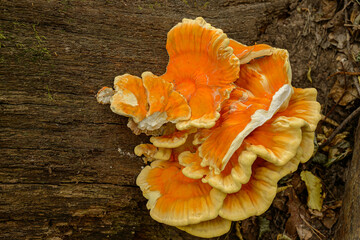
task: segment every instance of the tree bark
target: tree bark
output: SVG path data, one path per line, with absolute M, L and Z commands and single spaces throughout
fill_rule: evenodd
M 133 154 L 133 148 L 138 144 L 148 141 L 147 137 L 134 135 L 126 126 L 127 119 L 112 113 L 108 106 L 99 105 L 94 96 L 102 86 L 113 86 L 113 77 L 126 73 L 140 76 L 143 71 L 151 71 L 156 74 L 164 73 L 168 59 L 165 48 L 167 32 L 184 17 L 192 18 L 202 16 L 213 25 L 222 29 L 232 37 L 246 43 L 257 40 L 260 31 L 288 9 L 289 0 L 264 1 L 260 0 L 244 1 L 114 1 L 110 0 L 96 1 L 67 0 L 63 1 L 47 0 L 0 0 L 0 77 L 0 104 L 1 109 L 0 128 L 1 159 L 0 164 L 0 239 L 197 239 L 174 228 L 160 224 L 152 220 L 146 207 L 146 201 L 134 181 L 145 163 Z
M 339 239 L 360 240 L 360 201 L 359 203 L 360 196 L 360 118 L 355 135 L 355 141 L 353 155 L 352 159 L 348 167 L 347 173 L 347 177 L 344 196 L 340 216 L 338 222 L 338 226 L 335 239 Z
M 326 96 L 324 76 L 334 72 L 335 66 L 329 59 L 333 58 L 335 50 L 321 50 L 313 32 L 322 26 L 309 23 L 309 17 L 296 12 L 296 1 L 286 0 L 189 0 L 185 1 L 119 0 L 0 0 L 0 221 L 0 239 L 198 239 L 172 227 L 160 224 L 152 220 L 146 207 L 146 200 L 134 182 L 144 164 L 141 158 L 135 156 L 133 150 L 136 145 L 148 141 L 147 136 L 135 136 L 126 126 L 128 119 L 112 113 L 108 105 L 101 105 L 96 102 L 95 95 L 102 86 L 113 86 L 113 77 L 127 73 L 139 76 L 146 70 L 158 75 L 165 72 L 168 59 L 165 47 L 167 32 L 184 17 L 191 18 L 201 16 L 215 27 L 220 28 L 232 38 L 245 44 L 264 43 L 289 50 L 293 73 L 293 86 L 307 88 L 310 84 L 306 76 L 311 61 L 316 65 L 312 67 L 313 85 L 317 87 L 322 101 Z M 346 190 L 339 239 L 348 239 L 344 233 L 359 230 L 359 203 L 359 162 L 359 131 L 349 179 Z M 289 9 L 299 15 L 289 17 Z M 309 1 L 315 5 L 320 1 Z

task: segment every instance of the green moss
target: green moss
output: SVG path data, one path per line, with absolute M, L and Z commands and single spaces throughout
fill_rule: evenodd
M 3 40 L 6 40 L 6 38 L 3 32 L 1 30 L 0 33 L 0 48 L 3 46 L 5 46 Z
M 50 91 L 49 86 L 50 85 L 46 85 L 48 95 L 48 99 L 53 101 L 54 100 Z
M 31 57 L 33 61 L 46 60 L 50 59 L 50 55 L 51 56 L 49 51 L 46 47 L 42 47 L 36 46 L 37 47 L 33 47 L 26 49 L 26 51 Z
M 146 9 L 154 10 L 159 8 L 163 6 L 162 5 L 160 2 L 156 1 L 155 2 L 142 5 L 138 5 L 138 9 L 141 10 L 148 10 Z
M 44 45 L 46 38 L 45 36 L 39 35 L 38 30 L 37 32 L 36 26 L 34 23 L 32 26 L 36 41 L 36 44 L 27 49 L 27 51 L 32 57 L 34 61 L 40 60 L 43 59 L 48 59 L 52 56 L 51 55 L 49 51 Z
M 24 23 L 20 23 L 16 21 L 12 23 L 13 25 L 14 30 L 17 30 L 22 29 L 27 27 L 28 26 Z
M 38 62 L 43 60 L 47 60 L 51 58 L 51 54 L 49 50 L 46 46 L 46 37 L 40 34 L 37 29 L 37 25 L 33 24 L 28 24 L 16 22 L 12 22 L 10 26 L 7 27 L 7 31 L 0 31 L 0 48 L 3 48 L 3 60 L 10 59 L 14 59 L 18 61 L 33 62 Z
M 161 7 L 161 4 L 159 2 L 155 1 L 154 7 L 157 8 Z
M 192 7 L 200 9 L 206 9 L 208 7 L 209 3 L 209 1 L 197 0 L 182 0 L 184 4 L 186 4 L 188 7 Z

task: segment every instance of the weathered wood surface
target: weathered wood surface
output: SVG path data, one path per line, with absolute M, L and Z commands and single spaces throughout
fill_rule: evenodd
M 289 39 L 276 47 L 290 47 L 295 41 L 297 33 L 301 33 L 303 25 L 296 27 L 284 21 L 293 2 L 289 0 L 193 1 L 126 1 L 105 0 L 101 1 L 61 0 L 0 0 L 0 106 L 1 110 L 0 125 L 0 239 L 196 239 L 174 228 L 159 224 L 151 219 L 145 206 L 146 201 L 135 184 L 135 180 L 143 165 L 142 160 L 133 154 L 133 149 L 137 144 L 148 141 L 146 137 L 133 135 L 126 125 L 127 119 L 112 113 L 108 107 L 96 103 L 95 94 L 102 86 L 112 86 L 114 76 L 126 73 L 140 75 L 144 70 L 159 74 L 165 71 L 168 58 L 165 48 L 167 31 L 184 17 L 192 18 L 202 16 L 213 25 L 224 30 L 229 36 L 246 44 L 251 44 L 262 39 L 271 44 L 277 44 L 279 39 Z M 303 67 L 294 68 L 295 82 L 300 82 L 307 70 L 307 62 L 312 55 L 304 50 L 291 59 L 294 63 L 304 61 Z M 271 35 L 261 36 L 269 25 L 275 32 Z M 280 34 L 285 28 L 295 34 Z M 318 66 L 324 71 L 332 66 Z M 310 35 L 306 41 L 314 42 Z M 323 79 L 314 77 L 315 83 Z M 315 70 L 314 74 L 321 74 L 320 70 Z M 305 44 L 308 51 L 312 46 Z
M 355 135 L 355 145 L 353 155 L 347 171 L 347 175 L 346 184 L 343 202 L 341 210 L 341 214 L 338 223 L 338 228 L 336 234 L 336 239 L 360 240 L 360 223 L 359 219 L 360 213 L 360 156 L 360 120 L 359 118 L 358 126 Z

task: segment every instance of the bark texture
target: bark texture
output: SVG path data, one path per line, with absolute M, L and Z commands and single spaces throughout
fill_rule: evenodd
M 347 176 L 344 197 L 342 206 L 341 210 L 341 214 L 338 223 L 338 227 L 335 239 L 339 239 L 360 240 L 360 223 L 359 219 L 360 213 L 360 201 L 359 203 L 360 195 L 360 120 L 359 120 L 357 129 L 355 135 L 355 145 L 352 159 L 348 168 L 347 172 Z
M 0 69 L 1 108 L 0 131 L 1 158 L 0 165 L 0 239 L 9 239 L 189 239 L 193 237 L 174 228 L 160 224 L 152 220 L 145 206 L 146 200 L 134 182 L 144 162 L 133 154 L 133 148 L 148 138 L 136 136 L 126 127 L 127 119 L 113 114 L 108 105 L 104 106 L 96 102 L 95 95 L 102 86 L 112 86 L 114 77 L 121 74 L 128 73 L 140 76 L 143 71 L 150 71 L 161 75 L 165 70 L 168 58 L 165 48 L 167 32 L 184 17 L 192 18 L 202 16 L 213 25 L 238 38 L 256 40 L 260 28 L 285 11 L 290 3 L 286 0 L 265 1 L 158 1 L 66 0 L 62 1 L 48 0 L 0 0 L 0 24 L 1 28 Z
M 324 72 L 334 69 L 329 60 L 333 53 L 315 46 L 313 33 L 303 34 L 308 17 L 299 13 L 290 18 L 289 11 L 295 12 L 297 1 L 285 0 L 190 0 L 184 1 L 124 0 L 0 0 L 0 214 L 0 239 L 198 239 L 175 228 L 160 224 L 151 219 L 145 206 L 147 202 L 134 182 L 143 165 L 142 159 L 133 155 L 133 147 L 149 140 L 144 136 L 136 136 L 126 127 L 127 119 L 112 113 L 108 105 L 101 105 L 96 102 L 95 95 L 102 86 L 113 86 L 113 77 L 126 73 L 140 76 L 143 71 L 150 71 L 159 75 L 164 73 L 168 59 L 165 47 L 167 32 L 184 17 L 191 18 L 202 16 L 215 27 L 223 29 L 228 36 L 246 44 L 253 44 L 258 41 L 289 49 L 293 68 L 294 82 L 298 88 L 310 85 L 306 77 L 309 60 L 316 64 L 313 73 L 313 85 L 324 86 Z M 320 97 L 326 93 L 320 90 Z M 302 35 L 301 42 L 296 41 Z

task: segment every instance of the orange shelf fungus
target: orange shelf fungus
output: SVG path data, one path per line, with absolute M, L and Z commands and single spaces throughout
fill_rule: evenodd
M 294 172 L 297 168 L 299 161 L 295 158 L 293 159 L 283 166 L 277 166 L 266 161 L 260 158 L 258 158 L 252 166 L 252 172 L 250 180 L 237 192 L 232 194 L 228 194 L 224 201 L 223 206 L 219 213 L 220 216 L 226 219 L 234 221 L 244 220 L 250 216 L 260 215 L 266 211 L 270 206 L 276 194 L 277 188 L 277 182 L 283 177 L 290 173 Z
M 191 234 L 195 236 L 196 236 L 204 238 L 211 238 L 215 236 L 219 236 L 225 234 L 230 231 L 232 221 L 219 217 L 216 218 L 212 220 L 206 221 L 196 224 L 178 227 L 176 227 Z
M 217 29 L 206 23 L 203 18 L 199 17 L 194 20 L 185 19 L 174 27 L 169 31 L 166 46 L 169 56 L 169 61 L 166 73 L 161 77 L 174 84 L 175 90 L 181 93 L 187 100 L 192 111 L 191 118 L 187 121 L 182 122 L 178 124 L 178 129 L 186 129 L 190 127 L 205 128 L 211 128 L 219 117 L 220 104 L 227 98 L 234 87 L 233 82 L 239 77 L 239 59 L 233 54 L 233 50 L 229 45 L 229 40 L 221 29 Z
M 247 46 L 228 38 L 221 30 L 213 27 L 200 17 L 193 20 L 185 19 L 169 31 L 166 47 L 170 58 L 165 74 L 156 76 L 149 72 L 144 72 L 141 78 L 127 74 L 115 78 L 114 88 L 103 87 L 97 94 L 98 103 L 109 104 L 112 111 L 123 116 L 129 117 L 128 127 L 136 134 L 144 133 L 151 136 L 150 143 L 135 146 L 135 155 L 144 156 L 145 163 L 152 162 L 140 172 L 136 182 L 147 200 L 147 206 L 153 219 L 162 223 L 174 226 L 195 236 L 207 238 L 219 236 L 228 232 L 232 221 L 237 221 L 264 213 L 270 206 L 276 194 L 278 181 L 283 177 L 295 171 L 299 164 L 309 160 L 314 150 L 314 132 L 320 117 L 320 105 L 316 100 L 316 89 L 301 89 L 292 87 L 291 82 L 292 78 L 288 52 L 265 44 Z
M 185 226 L 191 224 L 195 224 L 214 219 L 218 216 L 219 211 L 226 196 L 226 194 L 204 183 L 200 180 L 196 180 L 185 177 L 181 171 L 181 167 L 177 161 L 164 161 L 158 160 L 143 169 L 139 175 L 136 182 L 143 192 L 144 197 L 148 199 L 147 207 L 150 211 L 151 217 L 160 222 L 174 226 Z
M 114 90 L 110 88 L 105 87 L 100 90 L 97 95 L 98 102 L 105 104 L 111 103 L 110 109 L 115 113 L 125 116 L 130 117 L 134 124 L 134 128 L 146 132 L 150 132 L 158 129 L 168 122 L 175 123 L 189 119 L 191 114 L 190 108 L 185 99 L 181 94 L 174 90 L 173 84 L 170 83 L 150 72 L 144 72 L 141 78 L 127 74 L 116 77 L 114 81 Z

